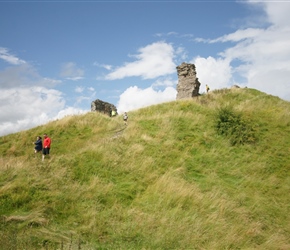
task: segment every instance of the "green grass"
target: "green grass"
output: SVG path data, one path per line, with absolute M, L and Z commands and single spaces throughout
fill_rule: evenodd
M 290 103 L 252 89 L 221 89 L 191 100 L 180 100 L 152 106 L 130 112 L 128 126 L 124 125 L 121 116 L 111 118 L 99 113 L 71 116 L 25 131 L 0 137 L 0 249 L 225 249 L 290 249 L 290 219 Z M 34 155 L 32 141 L 45 132 L 52 138 L 51 155 L 42 162 L 40 154 Z M 220 119 L 225 117 L 221 111 L 226 111 L 226 120 Z

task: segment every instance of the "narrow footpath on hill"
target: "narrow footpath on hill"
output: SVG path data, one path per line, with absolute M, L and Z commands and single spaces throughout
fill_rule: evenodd
M 109 138 L 111 139 L 115 139 L 121 136 L 126 128 L 126 126 L 118 130 L 114 131 L 113 135 Z

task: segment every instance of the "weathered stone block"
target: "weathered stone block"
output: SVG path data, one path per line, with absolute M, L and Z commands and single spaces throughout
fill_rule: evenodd
M 117 109 L 114 105 L 107 102 L 105 102 L 101 100 L 97 99 L 98 100 L 92 101 L 91 106 L 91 111 L 94 112 L 98 112 L 106 114 L 110 116 L 112 115 L 112 112 L 113 110 L 116 111 L 116 116 L 117 114 Z
M 183 62 L 182 64 L 176 67 L 178 76 L 177 92 L 177 96 L 176 99 L 183 99 L 188 98 L 195 97 L 199 95 L 199 89 L 201 84 L 196 76 L 196 69 L 194 64 L 191 64 Z

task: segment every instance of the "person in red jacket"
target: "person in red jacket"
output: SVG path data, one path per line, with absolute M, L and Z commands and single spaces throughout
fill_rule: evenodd
M 43 142 L 42 158 L 42 161 L 44 161 L 45 155 L 49 155 L 51 143 L 51 139 L 46 135 L 48 134 L 44 134 L 43 137 L 44 137 Z

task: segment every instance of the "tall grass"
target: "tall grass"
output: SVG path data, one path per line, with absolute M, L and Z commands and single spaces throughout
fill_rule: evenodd
M 170 102 L 149 107 L 130 112 L 128 126 L 124 125 L 121 116 L 111 118 L 99 113 L 90 113 L 83 115 L 67 117 L 32 129 L 0 138 L 0 215 L 1 249 L 290 249 L 289 205 L 290 201 L 290 160 L 288 156 L 290 147 L 289 125 L 290 103 L 251 89 L 228 90 L 224 89 L 201 96 L 197 99 Z M 231 143 L 231 138 L 216 129 L 220 110 L 228 105 L 232 107 L 233 114 L 240 114 L 243 121 L 247 121 L 247 126 L 255 127 L 255 143 Z M 36 136 L 47 132 L 52 139 L 51 155 L 42 163 L 40 155 L 34 155 L 32 142 Z

